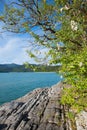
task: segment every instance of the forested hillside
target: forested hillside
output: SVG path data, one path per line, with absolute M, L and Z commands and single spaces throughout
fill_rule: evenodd
M 58 66 L 53 66 L 39 65 L 35 65 L 33 64 L 29 65 L 26 69 L 26 66 L 25 65 L 11 64 L 0 64 L 0 72 L 33 72 L 36 71 L 37 72 L 44 71 L 48 72 L 51 71 L 49 72 L 58 70 Z M 33 70 L 33 68 L 34 68 L 34 69 Z

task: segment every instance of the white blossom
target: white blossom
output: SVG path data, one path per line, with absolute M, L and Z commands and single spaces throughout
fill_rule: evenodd
M 79 64 L 79 67 L 82 67 L 83 63 L 81 61 Z
M 64 8 L 63 6 L 60 10 L 60 12 L 62 12 Z
M 73 31 L 77 31 L 78 27 L 77 22 L 76 22 L 73 20 L 71 20 L 71 28 Z
M 64 8 L 65 10 L 69 10 L 69 8 L 66 4 Z
M 61 13 L 63 10 L 68 10 L 70 8 L 66 5 L 60 9 Z
M 61 45 L 57 44 L 57 49 L 60 50 L 60 46 Z

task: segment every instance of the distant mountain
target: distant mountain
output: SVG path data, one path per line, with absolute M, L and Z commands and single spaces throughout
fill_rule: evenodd
M 0 64 L 0 71 L 1 73 L 8 72 L 35 72 L 33 71 L 38 72 L 49 72 L 58 71 L 60 67 L 61 66 L 53 66 L 41 65 L 29 64 L 27 68 L 26 69 L 25 65 L 20 65 L 12 63 L 13 64 Z
M 0 72 L 31 72 L 34 71 L 30 68 L 25 68 L 25 66 L 24 65 L 20 65 L 12 63 L 13 64 L 0 64 Z

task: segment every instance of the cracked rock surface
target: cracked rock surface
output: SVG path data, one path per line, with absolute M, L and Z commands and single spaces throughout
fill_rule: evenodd
M 80 114 L 79 113 L 75 119 L 76 119 L 76 122 L 77 130 L 87 130 L 87 112 L 86 111 L 82 111 Z
M 20 98 L 9 103 L 3 104 L 5 105 L 0 106 L 0 130 L 64 130 L 63 116 L 62 107 L 59 102 L 60 100 L 60 92 L 62 87 L 62 83 L 60 83 L 50 88 L 39 88 L 29 93 L 23 97 Z
M 64 114 L 64 110 L 62 105 L 60 103 L 61 93 L 63 86 L 63 85 L 61 82 L 57 84 L 50 88 L 39 88 L 16 100 L 12 101 L 9 103 L 5 103 L 4 105 L 0 106 L 0 130 L 74 130 L 70 127 L 67 127 L 67 122 L 65 122 Z M 87 125 L 86 118 L 83 119 L 83 115 L 86 115 L 87 113 L 82 113 L 76 120 L 77 130 L 87 130 Z M 84 124 L 84 126 L 82 127 L 80 127 L 82 122 L 81 123 L 81 119 L 83 120 Z

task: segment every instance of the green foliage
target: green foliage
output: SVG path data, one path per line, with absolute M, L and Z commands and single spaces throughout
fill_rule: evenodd
M 66 104 L 70 107 L 76 112 L 78 112 L 87 107 L 87 100 L 83 100 L 86 99 L 87 99 L 87 40 L 86 35 L 87 37 L 87 33 L 86 29 L 87 29 L 86 23 L 87 21 L 86 16 L 87 8 L 84 7 L 87 5 L 82 5 L 87 3 L 85 2 L 81 2 L 83 1 L 79 0 L 80 3 L 78 5 L 78 2 L 74 1 L 75 2 L 70 5 L 67 5 L 67 9 L 66 10 L 62 10 L 62 15 L 60 19 L 61 20 L 62 20 L 62 29 L 56 32 L 56 36 L 64 43 L 64 48 L 62 53 L 60 52 L 61 69 L 60 74 L 61 72 L 64 77 L 66 82 L 67 83 L 72 87 L 66 88 L 64 89 L 62 98 L 61 102 L 65 105 Z M 64 7 L 62 3 L 61 1 L 62 7 Z
M 30 64 L 26 62 L 25 64 L 24 64 L 26 68 L 30 68 L 35 72 L 57 72 L 58 70 L 59 68 L 60 70 L 60 66 L 56 66 L 58 65 L 54 66 L 42 65 L 40 65 Z
M 75 117 L 74 114 L 75 113 L 69 112 L 68 111 L 67 115 L 69 119 L 73 121 Z

